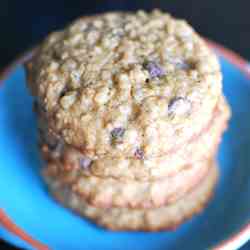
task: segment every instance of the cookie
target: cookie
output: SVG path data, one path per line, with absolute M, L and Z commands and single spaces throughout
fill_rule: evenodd
M 40 46 L 27 66 L 29 86 L 38 103 L 46 114 L 46 120 L 48 128 L 65 143 L 73 146 L 93 157 L 105 156 L 124 157 L 143 157 L 148 158 L 163 156 L 172 148 L 183 144 L 187 139 L 205 126 L 211 118 L 213 111 L 219 100 L 221 93 L 221 74 L 219 64 L 214 53 L 207 47 L 205 43 L 185 21 L 176 19 L 167 14 L 156 10 L 149 13 L 141 11 L 134 13 L 107 13 L 96 16 L 80 18 L 63 30 L 51 34 Z
M 54 163 L 49 163 L 46 168 L 44 168 L 43 172 L 45 179 L 51 179 L 51 181 L 55 180 L 61 183 L 71 189 L 77 194 L 78 194 L 90 204 L 94 206 L 106 208 L 117 207 L 142 208 L 147 208 L 158 207 L 175 202 L 197 186 L 206 177 L 211 165 L 211 160 L 206 161 L 205 159 L 192 165 L 187 166 L 187 168 L 172 176 L 160 180 L 143 182 L 134 180 L 122 181 L 111 178 L 100 178 L 93 176 L 85 176 L 76 171 L 62 171 L 60 167 Z
M 229 117 L 229 110 L 223 98 L 222 98 L 211 120 L 203 130 L 201 134 L 199 133 L 180 147 L 166 155 L 161 157 L 149 158 L 123 158 L 125 157 L 116 158 L 109 156 L 98 158 L 92 158 L 87 156 L 76 149 L 69 145 L 62 146 L 59 142 L 58 146 L 46 144 L 42 149 L 43 153 L 43 157 L 54 164 L 59 165 L 61 169 L 65 169 L 65 175 L 68 175 L 68 172 L 76 169 L 80 171 L 80 175 L 95 176 L 102 178 L 113 178 L 120 179 L 121 181 L 130 179 L 144 181 L 151 181 L 155 180 L 176 174 L 184 168 L 198 161 L 211 158 L 216 153 L 218 145 L 221 139 L 221 136 L 227 125 L 227 121 Z M 49 139 L 53 138 L 51 135 Z
M 137 230 L 148 231 L 171 230 L 175 229 L 182 223 L 196 214 L 202 211 L 212 196 L 217 179 L 218 171 L 215 165 L 214 165 L 205 179 L 197 188 L 175 203 L 158 208 L 146 209 L 115 208 L 109 208 L 105 209 L 96 207 L 90 205 L 81 197 L 62 185 L 57 181 L 48 181 L 49 188 L 54 197 L 63 205 L 70 208 L 79 214 L 92 220 L 96 223 L 112 230 Z
M 62 30 L 49 35 L 38 47 L 30 61 L 26 65 L 28 86 L 35 100 L 35 108 L 37 115 L 41 154 L 44 161 L 43 176 L 48 185 L 49 189 L 56 199 L 79 214 L 107 228 L 114 230 L 139 230 L 152 231 L 173 229 L 203 209 L 211 197 L 216 183 L 218 172 L 215 162 L 217 149 L 230 117 L 230 110 L 222 92 L 222 77 L 219 63 L 216 57 L 203 40 L 186 22 L 175 18 L 158 10 L 150 12 L 138 11 L 134 13 L 114 12 L 80 18 Z

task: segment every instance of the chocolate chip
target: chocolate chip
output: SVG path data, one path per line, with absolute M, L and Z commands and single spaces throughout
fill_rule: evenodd
M 152 61 L 148 61 L 150 62 L 145 62 L 143 65 L 145 69 L 149 72 L 151 78 L 161 77 L 166 74 L 165 73 L 164 69 L 157 63 Z
M 144 159 L 144 152 L 141 148 L 137 148 L 134 155 L 135 155 L 136 158 L 142 160 Z
M 114 128 L 111 132 L 111 139 L 117 141 L 117 140 L 121 140 L 123 138 L 125 131 L 125 129 L 121 127 L 116 127 L 118 128 Z
M 171 99 L 168 105 L 168 113 L 170 116 L 177 115 L 184 115 L 188 114 L 191 110 L 191 105 L 190 101 L 183 97 L 173 97 L 175 98 Z
M 83 169 L 87 170 L 91 164 L 92 162 L 92 160 L 88 157 L 81 157 L 79 160 L 80 167 Z

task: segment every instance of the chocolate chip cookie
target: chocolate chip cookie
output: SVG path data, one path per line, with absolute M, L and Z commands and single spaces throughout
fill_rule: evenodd
M 80 18 L 61 31 L 53 32 L 39 45 L 30 61 L 26 64 L 28 86 L 33 96 L 38 120 L 39 146 L 44 163 L 43 177 L 55 198 L 65 206 L 107 228 L 115 230 L 145 230 L 152 231 L 175 228 L 193 215 L 201 211 L 212 195 L 217 179 L 218 171 L 215 160 L 218 147 L 230 117 L 230 109 L 222 92 L 222 76 L 219 63 L 214 52 L 210 50 L 203 39 L 183 20 L 177 19 L 158 10 L 150 12 L 138 11 L 134 13 L 126 12 L 114 12 Z
M 28 65 L 28 76 L 30 89 L 47 116 L 48 127 L 66 143 L 82 150 L 90 156 L 103 156 L 141 158 L 158 157 L 165 154 L 174 147 L 180 145 L 196 132 L 201 130 L 210 118 L 221 94 L 221 77 L 220 67 L 215 55 L 185 21 L 176 19 L 167 14 L 156 10 L 150 13 L 139 11 L 135 13 L 109 13 L 91 17 L 80 18 L 62 31 L 52 33 L 41 45 Z
M 175 203 L 157 208 L 145 209 L 115 208 L 107 208 L 105 209 L 90 205 L 80 196 L 63 186 L 57 181 L 48 181 L 49 188 L 54 197 L 63 205 L 70 208 L 77 213 L 90 219 L 96 222 L 96 223 L 112 230 L 137 230 L 148 231 L 171 230 L 175 229 L 182 223 L 193 216 L 193 215 L 201 212 L 208 202 L 212 195 L 218 175 L 217 167 L 214 165 L 199 186 L 191 192 Z

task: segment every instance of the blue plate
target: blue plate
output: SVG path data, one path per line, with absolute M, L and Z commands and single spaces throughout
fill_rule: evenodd
M 235 249 L 244 244 L 250 237 L 250 110 L 250 80 L 245 73 L 249 68 L 246 62 L 231 52 L 216 45 L 216 51 L 218 52 L 224 76 L 224 92 L 231 106 L 233 115 L 219 151 L 218 157 L 221 169 L 221 177 L 214 197 L 205 212 L 180 227 L 177 231 L 171 232 L 146 233 L 140 232 L 111 232 L 103 229 L 61 207 L 49 195 L 39 174 L 41 165 L 37 149 L 36 124 L 35 117 L 32 111 L 32 100 L 25 86 L 24 68 L 20 62 L 11 67 L 11 71 L 5 74 L 2 86 L 0 88 L 0 178 L 0 223 L 5 226 L 0 228 L 0 237 L 15 245 L 28 249 L 82 250 L 123 250 L 127 249 L 148 250 L 169 249 L 173 250 L 198 249 Z

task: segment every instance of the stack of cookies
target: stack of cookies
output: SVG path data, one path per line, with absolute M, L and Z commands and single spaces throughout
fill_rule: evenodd
M 175 19 L 168 14 L 156 10 L 149 13 L 139 11 L 135 13 L 110 13 L 78 19 L 64 30 L 53 33 L 37 48 L 32 59 L 27 64 L 27 73 L 28 85 L 35 99 L 35 109 L 37 113 L 41 152 L 44 160 L 43 175 L 53 196 L 65 206 L 105 227 L 115 230 L 147 230 L 151 231 L 174 228 L 193 215 L 201 211 L 210 199 L 217 180 L 218 170 L 215 160 L 216 152 L 231 112 L 222 93 L 222 77 L 219 64 L 215 55 L 185 21 Z

